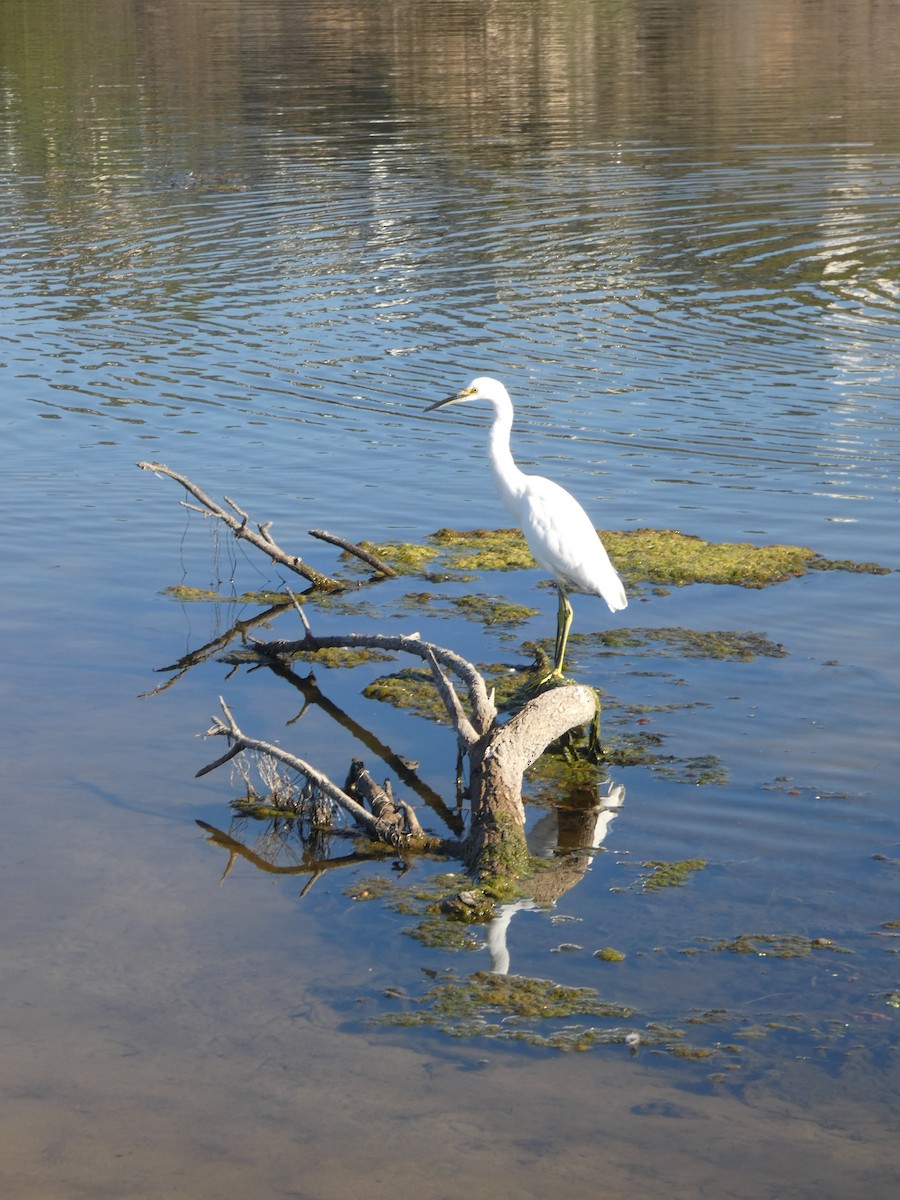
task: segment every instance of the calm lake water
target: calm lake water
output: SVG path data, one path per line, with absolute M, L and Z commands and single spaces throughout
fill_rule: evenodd
M 371 864 L 308 874 L 261 870 L 207 842 L 195 820 L 228 830 L 236 779 L 193 776 L 222 747 L 197 741 L 224 694 L 246 730 L 286 745 L 341 781 L 354 754 L 383 778 L 385 765 L 328 715 L 264 672 L 234 674 L 214 657 L 151 699 L 162 669 L 257 609 L 181 603 L 163 590 L 177 584 L 237 593 L 280 584 L 281 575 L 180 507 L 177 486 L 134 469 L 138 459 L 162 460 L 217 497 L 225 493 L 325 571 L 341 566 L 308 528 L 382 541 L 507 522 L 485 468 L 485 412 L 423 409 L 481 372 L 501 376 L 516 402 L 515 454 L 573 490 L 604 529 L 672 528 L 713 540 L 806 544 L 827 557 L 899 566 L 900 4 L 884 0 L 494 0 L 490 3 L 189 0 L 1 0 L 0 5 L 0 363 L 5 537 L 2 939 L 4 969 L 0 1165 L 4 1194 L 19 1197 L 190 1197 L 519 1196 L 724 1198 L 894 1196 L 899 1168 L 900 818 L 897 814 L 900 576 L 821 571 L 763 590 L 708 586 L 636 591 L 625 614 L 576 597 L 572 673 L 605 691 L 607 736 L 658 734 L 657 761 L 609 771 L 616 806 L 587 872 L 551 905 L 505 910 L 485 943 L 454 952 L 422 945 L 397 907 L 347 895 L 369 879 L 426 885 L 445 863 Z M 453 583 L 394 580 L 311 614 L 316 630 L 416 629 L 480 662 L 522 664 L 521 641 L 552 635 L 556 599 L 533 570 Z M 509 972 L 591 989 L 633 1014 L 598 1025 L 642 1034 L 636 1056 L 616 1036 L 586 1053 L 562 1053 L 498 1035 L 469 1038 L 373 1022 L 413 1007 L 435 978 L 489 970 L 507 955 Z M 316 672 L 322 691 L 452 801 L 455 752 L 446 730 L 361 696 L 384 665 Z M 594 635 L 609 628 L 755 632 L 786 653 L 739 660 L 698 658 L 671 640 L 609 651 Z M 512 630 L 460 619 L 447 601 L 473 591 L 533 606 L 540 615 Z M 529 821 L 536 848 L 564 842 L 555 788 L 536 775 Z M 704 860 L 681 887 L 646 890 L 647 863 Z M 279 849 L 246 823 L 232 830 L 283 869 L 301 863 L 298 843 Z M 276 637 L 298 632 L 289 613 L 271 624 Z M 615 965 L 593 957 L 609 945 L 626 955 Z

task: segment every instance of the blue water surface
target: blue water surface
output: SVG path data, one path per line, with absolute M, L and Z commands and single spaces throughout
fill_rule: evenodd
M 706 586 L 639 592 L 615 618 L 594 598 L 576 599 L 575 632 L 670 627 L 761 632 L 786 655 L 736 663 L 573 644 L 572 673 L 607 693 L 609 734 L 651 728 L 676 764 L 708 758 L 720 773 L 710 784 L 644 764 L 609 771 L 625 798 L 579 883 L 549 907 L 515 911 L 506 930 L 512 971 L 595 988 L 635 1009 L 634 1027 L 679 1027 L 708 1009 L 728 1014 L 693 1031 L 713 1062 L 605 1047 L 574 1067 L 496 1039 L 455 1046 L 432 1030 L 378 1031 L 366 1021 L 421 993 L 424 972 L 489 970 L 488 948 L 446 955 L 403 935 L 404 917 L 343 892 L 365 869 L 328 871 L 299 903 L 306 877 L 234 868 L 196 832 L 196 818 L 226 829 L 236 780 L 192 776 L 223 747 L 196 741 L 224 693 L 249 731 L 290 745 L 340 782 L 360 743 L 315 707 L 287 728 L 303 702 L 263 673 L 230 672 L 214 658 L 150 700 L 160 669 L 214 638 L 250 607 L 181 604 L 163 589 L 182 583 L 230 594 L 281 585 L 284 574 L 182 507 L 178 486 L 135 467 L 159 460 L 273 526 L 278 541 L 327 571 L 344 568 L 309 528 L 380 541 L 507 523 L 486 467 L 486 411 L 424 409 L 480 373 L 501 376 L 516 403 L 515 457 L 576 493 L 601 529 L 672 528 L 712 540 L 805 545 L 828 557 L 898 567 L 898 193 L 896 6 L 780 4 L 672 6 L 629 4 L 382 5 L 68 4 L 3 5 L 0 367 L 5 563 L 4 778 L 10 1034 L 17 1046 L 4 1106 L 33 1132 L 8 1146 L 18 1196 L 63 1180 L 98 1196 L 96 1160 L 128 1148 L 143 1195 L 159 1194 L 158 1145 L 199 1197 L 252 1177 L 285 1196 L 299 1122 L 317 1144 L 316 1195 L 351 1195 L 364 1172 L 376 1196 L 389 1193 L 404 1109 L 460 1109 L 477 1068 L 484 1113 L 512 1110 L 524 1071 L 534 1096 L 572 1095 L 558 1116 L 501 1124 L 483 1159 L 464 1120 L 452 1134 L 423 1118 L 418 1134 L 432 1164 L 468 1144 L 465 1189 L 475 1196 L 486 1163 L 521 1190 L 563 1178 L 574 1196 L 593 1194 L 598 1144 L 579 1116 L 603 1086 L 624 1087 L 616 1194 L 640 1196 L 646 1175 L 675 1195 L 773 1196 L 784 1179 L 837 1198 L 864 1177 L 871 1197 L 888 1196 L 896 1173 L 898 737 L 897 575 L 821 571 L 762 590 Z M 536 569 L 447 584 L 393 581 L 360 593 L 357 607 L 311 609 L 316 631 L 417 630 L 481 663 L 523 664 L 522 640 L 551 636 L 556 600 Z M 375 667 L 318 672 L 323 691 L 398 753 L 427 765 L 428 786 L 452 802 L 455 754 L 446 730 L 360 697 Z M 410 605 L 407 593 L 428 587 L 441 599 L 474 590 L 531 604 L 540 614 L 512 634 Z M 390 1129 L 346 1160 L 328 1121 L 365 1060 L 359 1104 Z M 765 933 L 822 939 L 836 949 L 796 961 L 712 951 L 719 942 Z M 642 863 L 704 860 L 683 888 L 643 892 Z M 681 1115 L 685 1152 L 673 1159 L 665 1121 L 651 1134 L 639 1115 Z M 759 1122 L 728 1164 L 708 1148 L 746 1120 Z M 803 1152 L 779 1130 L 779 1104 L 810 1122 Z M 109 1109 L 109 1138 L 91 1144 L 82 1122 Z M 404 1177 L 420 1195 L 442 1195 L 426 1168 Z M 627 954 L 621 966 L 599 965 L 592 952 L 609 944 Z M 275 622 L 276 637 L 298 632 L 290 614 Z M 226 1100 L 229 1064 L 245 1084 Z M 315 1081 L 300 1097 L 293 1073 Z

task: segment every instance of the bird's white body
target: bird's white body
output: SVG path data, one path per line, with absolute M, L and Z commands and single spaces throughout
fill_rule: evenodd
M 556 581 L 560 594 L 560 618 L 555 673 L 560 675 L 571 616 L 571 607 L 566 599 L 566 591 L 600 595 L 614 613 L 628 605 L 625 590 L 589 517 L 577 500 L 558 484 L 544 477 L 523 473 L 514 462 L 510 448 L 513 407 L 506 388 L 496 379 L 481 377 L 453 396 L 430 407 L 435 409 L 454 403 L 480 400 L 493 406 L 494 417 L 489 438 L 488 457 L 498 491 L 507 509 L 520 526 L 534 558 Z M 564 609 L 568 613 L 563 628 Z
M 613 612 L 627 606 L 624 588 L 590 519 L 580 503 L 560 485 L 544 477 L 524 473 L 514 463 L 509 446 L 513 409 L 506 389 L 497 381 L 491 381 L 503 393 L 495 399 L 489 396 L 482 397 L 491 400 L 495 414 L 489 441 L 489 459 L 498 491 L 509 512 L 518 522 L 534 558 L 550 575 L 568 591 L 600 595 Z

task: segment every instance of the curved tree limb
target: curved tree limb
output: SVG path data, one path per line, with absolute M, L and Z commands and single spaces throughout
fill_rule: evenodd
M 569 730 L 593 721 L 599 711 L 595 690 L 583 685 L 567 685 L 550 689 L 531 698 L 509 722 L 493 730 L 471 750 L 469 791 L 472 818 L 467 857 L 471 869 L 478 879 L 498 875 L 513 877 L 525 873 L 528 857 L 524 828 L 525 818 L 522 791 L 524 773 L 551 744 Z
M 470 789 L 474 821 L 487 809 L 507 812 L 517 823 L 524 823 L 521 789 L 523 775 L 548 747 L 571 729 L 588 724 L 597 715 L 597 698 L 594 690 L 584 685 L 569 685 L 550 689 L 531 698 L 508 723 L 497 728 L 477 747 L 473 757 L 473 769 Z
M 474 666 L 456 653 L 414 637 L 353 634 L 318 637 L 308 632 L 302 640 L 287 642 L 252 642 L 258 653 L 277 664 L 299 652 L 336 647 L 366 647 L 411 653 L 430 663 L 438 690 L 470 764 L 468 788 L 472 821 L 464 855 L 478 878 L 499 874 L 514 875 L 523 870 L 528 857 L 524 834 L 525 818 L 522 791 L 524 773 L 547 748 L 569 730 L 591 723 L 599 713 L 596 691 L 584 685 L 569 685 L 553 688 L 530 698 L 518 713 L 506 724 L 498 723 L 496 709 L 483 678 Z M 470 722 L 442 668 L 444 664 L 467 683 L 474 716 Z

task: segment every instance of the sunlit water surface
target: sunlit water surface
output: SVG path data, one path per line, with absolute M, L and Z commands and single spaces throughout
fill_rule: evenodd
M 484 467 L 484 412 L 424 415 L 425 406 L 482 372 L 502 376 L 516 401 L 515 454 L 566 484 L 606 528 L 669 527 L 715 540 L 808 544 L 826 556 L 898 566 L 898 5 L 890 3 L 521 4 L 57 3 L 2 4 L 2 494 L 6 528 L 4 719 L 4 1168 L 10 1195 L 131 1196 L 359 1195 L 496 1193 L 594 1195 L 599 1177 L 619 1196 L 893 1196 L 896 1172 L 900 822 L 897 817 L 898 577 L 824 572 L 762 591 L 703 587 L 640 595 L 616 619 L 591 598 L 576 600 L 576 631 L 660 626 L 763 632 L 788 655 L 737 663 L 573 646 L 574 673 L 608 692 L 608 723 L 650 723 L 676 767 L 615 769 L 625 799 L 582 880 L 549 908 L 506 912 L 509 970 L 588 987 L 631 1008 L 648 1044 L 635 1058 L 619 1043 L 578 1056 L 367 1023 L 424 991 L 424 972 L 488 970 L 488 948 L 442 953 L 403 935 L 409 918 L 344 894 L 363 875 L 393 876 L 390 864 L 326 872 L 300 900 L 307 875 L 267 875 L 222 854 L 200 838 L 195 818 L 226 829 L 236 781 L 193 774 L 217 749 L 196 739 L 224 693 L 248 730 L 283 742 L 341 780 L 360 745 L 316 708 L 285 729 L 303 701 L 263 673 L 231 676 L 213 660 L 150 701 L 158 669 L 228 628 L 230 607 L 182 606 L 161 591 L 177 583 L 236 591 L 278 585 L 279 575 L 178 507 L 178 488 L 134 469 L 137 459 L 163 460 L 217 496 L 226 493 L 326 571 L 339 565 L 307 528 L 381 540 L 506 522 Z M 533 605 L 541 615 L 510 634 L 408 607 L 409 581 L 369 589 L 349 608 L 314 610 L 316 629 L 415 628 L 479 661 L 521 663 L 521 640 L 549 635 L 556 602 L 535 571 L 433 587 L 437 598 L 477 590 Z M 361 687 L 383 668 L 318 672 L 323 691 L 399 753 L 428 765 L 431 788 L 452 797 L 454 750 L 445 731 L 360 698 Z M 742 935 L 781 935 L 831 942 L 802 959 L 712 950 Z M 641 891 L 642 863 L 706 860 L 682 888 Z M 712 1057 L 682 1058 L 649 1045 L 661 1026 Z M 555 844 L 546 808 L 533 810 L 533 839 Z M 627 955 L 618 965 L 592 957 L 606 945 Z

